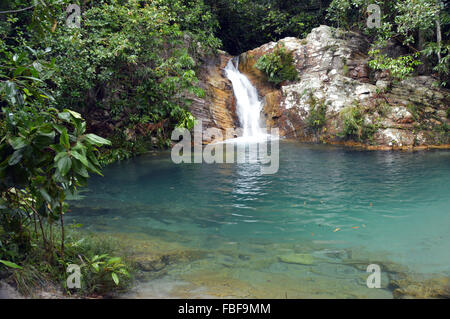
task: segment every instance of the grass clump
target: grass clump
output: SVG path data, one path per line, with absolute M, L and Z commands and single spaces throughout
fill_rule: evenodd
M 59 254 L 55 253 L 50 256 L 43 247 L 44 243 L 40 237 L 33 237 L 30 247 L 25 249 L 15 246 L 16 241 L 8 241 L 5 233 L 0 230 L 0 242 L 2 243 L 0 253 L 0 260 L 5 259 L 14 260 L 6 263 L 0 263 L 0 278 L 16 287 L 21 294 L 33 297 L 41 290 L 57 290 L 68 296 L 84 297 L 91 296 L 110 296 L 125 290 L 131 285 L 133 269 L 129 260 L 117 256 L 122 254 L 119 241 L 111 237 L 100 235 L 87 234 L 78 229 L 79 225 L 73 225 L 66 230 L 65 242 L 65 254 L 63 259 Z M 67 284 L 69 265 L 78 265 L 80 270 L 80 288 L 69 288 Z M 59 239 L 59 230 L 55 229 L 53 236 Z M 56 239 L 55 244 L 59 244 Z
M 420 118 L 420 114 L 422 111 L 422 106 L 417 104 L 416 104 L 411 103 L 407 105 L 407 108 L 412 115 L 414 120 L 416 121 Z
M 340 114 L 343 121 L 343 128 L 339 135 L 344 138 L 351 139 L 361 142 L 368 141 L 366 140 L 372 141 L 373 137 L 377 130 L 379 126 L 376 124 L 369 124 L 365 122 L 364 117 L 364 110 L 358 106 L 350 106 L 343 109 Z
M 294 64 L 294 60 L 292 52 L 290 52 L 282 45 L 277 47 L 274 51 L 263 56 L 259 58 L 255 65 L 255 67 L 264 73 L 267 77 L 268 81 L 278 86 L 285 81 L 294 81 L 298 79 L 298 73 Z
M 311 93 L 309 97 L 309 101 L 310 109 L 306 122 L 308 127 L 313 130 L 318 130 L 324 126 L 326 122 L 326 116 L 327 106 L 324 100 L 320 100 L 318 99 Z

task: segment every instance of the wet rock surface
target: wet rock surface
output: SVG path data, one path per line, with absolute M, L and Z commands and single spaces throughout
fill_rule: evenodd
M 390 261 L 382 253 L 374 255 L 358 248 L 348 248 L 337 251 L 328 249 L 313 243 L 294 244 L 282 243 L 277 244 L 257 243 L 250 243 L 233 245 L 224 243 L 220 249 L 208 250 L 197 250 L 183 244 L 170 242 L 139 234 L 122 235 L 122 243 L 127 247 L 131 257 L 137 264 L 139 270 L 146 274 L 137 277 L 134 287 L 128 292 L 117 297 L 122 298 L 421 298 L 449 298 L 449 277 L 432 276 L 427 279 L 419 279 L 404 266 Z M 367 266 L 372 263 L 380 264 L 381 270 L 381 289 L 369 289 L 366 284 L 368 275 Z
M 392 281 L 393 295 L 395 298 L 402 299 L 410 299 L 414 298 L 421 299 L 428 299 L 432 298 L 439 299 L 450 299 L 450 277 L 439 277 L 441 278 L 436 278 L 421 280 L 414 279 L 408 278 L 405 279 Z
M 197 74 L 200 87 L 204 90 L 205 95 L 202 99 L 195 96 L 189 96 L 193 100 L 190 110 L 197 120 L 202 120 L 203 131 L 209 128 L 217 128 L 224 134 L 226 129 L 231 128 L 235 128 L 240 124 L 236 112 L 236 104 L 231 83 L 226 77 L 224 73 L 225 66 L 232 57 L 223 51 L 219 51 L 216 55 L 203 58 L 200 62 L 200 68 Z M 206 139 L 206 143 L 211 142 Z

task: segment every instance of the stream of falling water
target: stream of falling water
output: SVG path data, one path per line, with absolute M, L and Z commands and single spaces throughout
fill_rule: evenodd
M 234 58 L 230 60 L 225 68 L 225 72 L 227 77 L 232 83 L 234 93 L 237 103 L 237 112 L 243 131 L 242 137 L 238 138 L 237 141 L 248 142 L 258 142 L 266 139 L 267 135 L 260 126 L 261 122 L 261 112 L 263 103 L 260 99 L 256 88 L 254 87 L 246 76 L 240 72 L 238 68 L 239 64 L 238 58 Z

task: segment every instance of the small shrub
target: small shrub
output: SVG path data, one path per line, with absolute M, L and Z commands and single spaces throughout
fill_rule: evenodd
M 375 70 L 389 70 L 392 77 L 398 80 L 402 80 L 406 78 L 411 75 L 414 71 L 416 66 L 417 66 L 423 63 L 419 59 L 419 55 L 421 55 L 417 53 L 412 55 L 401 56 L 396 58 L 391 58 L 385 55 L 380 53 L 380 50 L 370 50 L 369 55 L 373 58 L 368 62 L 369 67 Z
M 264 73 L 267 77 L 268 81 L 276 85 L 278 85 L 284 81 L 293 81 L 298 79 L 298 73 L 295 67 L 292 52 L 287 51 L 284 46 L 279 46 L 271 53 L 269 53 L 259 58 L 255 65 L 255 67 Z
M 343 129 L 339 135 L 342 137 L 354 139 L 361 142 L 368 140 L 372 140 L 373 136 L 376 132 L 378 128 L 378 124 L 366 124 L 364 120 L 364 112 L 360 107 L 356 106 L 345 107 L 341 112 L 341 116 L 343 120 Z
M 385 117 L 386 116 L 390 114 L 392 109 L 391 105 L 385 102 L 383 103 L 381 103 L 378 107 L 378 111 L 380 115 Z
M 32 246 L 27 252 L 16 259 L 18 264 L 0 260 L 0 277 L 14 283 L 20 293 L 26 296 L 32 296 L 35 292 L 47 287 L 56 287 L 69 294 L 75 294 L 80 297 L 84 296 L 113 294 L 127 289 L 133 280 L 130 274 L 134 271 L 129 260 L 114 256 L 126 254 L 119 241 L 113 237 L 102 235 L 90 234 L 77 229 L 80 225 L 71 225 L 66 230 L 66 247 L 64 260 L 57 253 L 52 254 L 53 258 L 47 260 L 46 252 L 43 248 L 44 244 L 42 238 L 33 238 Z M 67 269 L 70 264 L 80 265 L 81 277 L 81 289 L 68 289 L 67 284 Z M 53 230 L 57 245 L 61 243 L 58 239 L 62 230 L 57 228 Z M 7 249 L 12 248 L 8 245 Z
M 310 106 L 310 109 L 309 114 L 306 120 L 307 124 L 308 127 L 316 130 L 321 128 L 325 125 L 326 119 L 326 112 L 327 108 L 326 104 L 324 100 L 319 100 L 315 98 L 313 94 L 310 94 L 309 102 Z
M 416 122 L 419 119 L 421 110 L 421 106 L 420 106 L 416 104 L 412 104 L 412 103 L 407 105 L 407 109 L 409 110 L 413 117 Z

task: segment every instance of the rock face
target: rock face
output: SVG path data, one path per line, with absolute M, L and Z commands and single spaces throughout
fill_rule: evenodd
M 190 96 L 193 101 L 190 110 L 197 120 L 201 120 L 203 125 L 202 130 L 213 127 L 219 129 L 223 132 L 228 128 L 234 128 L 238 126 L 239 120 L 236 114 L 236 105 L 231 83 L 226 77 L 224 73 L 225 66 L 232 57 L 224 52 L 220 52 L 216 55 L 205 58 L 200 62 L 201 66 L 198 75 L 200 87 L 205 91 L 205 97 L 201 98 Z
M 306 39 L 284 38 L 277 43 L 271 42 L 241 55 L 239 68 L 257 88 L 264 101 L 264 113 L 267 128 L 278 127 L 282 136 L 308 142 L 320 142 L 361 146 L 370 149 L 405 149 L 435 147 L 440 148 L 449 148 L 450 139 L 448 129 L 450 124 L 449 115 L 450 94 L 448 90 L 433 86 L 434 78 L 426 76 L 413 77 L 399 82 L 392 81 L 388 72 L 373 72 L 368 67 L 368 55 L 369 43 L 363 36 L 352 32 L 344 32 L 325 26 L 313 29 Z M 276 46 L 282 44 L 293 53 L 295 64 L 299 74 L 299 80 L 292 82 L 283 82 L 279 88 L 269 83 L 261 72 L 254 67 L 257 60 L 263 55 L 273 51 Z M 326 105 L 325 122 L 317 125 L 311 125 L 311 115 L 318 105 Z M 345 119 L 357 121 L 357 126 L 350 135 Z M 232 125 L 233 115 L 220 125 Z M 224 90 L 224 86 L 213 83 L 212 86 Z M 223 96 L 218 99 L 226 100 Z M 234 111 L 227 106 L 227 110 Z

